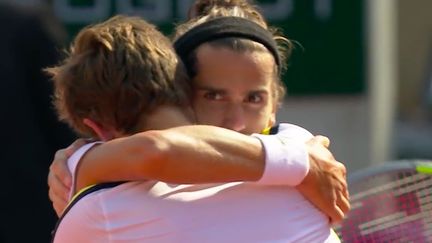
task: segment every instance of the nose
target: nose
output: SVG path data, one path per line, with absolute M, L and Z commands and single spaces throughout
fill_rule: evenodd
M 242 132 L 246 127 L 246 123 L 245 112 L 243 107 L 241 103 L 230 103 L 226 108 L 225 110 L 223 122 L 223 127 L 232 130 L 239 132 Z

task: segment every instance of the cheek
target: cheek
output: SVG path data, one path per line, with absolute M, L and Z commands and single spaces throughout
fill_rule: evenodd
M 223 115 L 223 110 L 218 106 L 211 102 L 201 99 L 196 99 L 193 103 L 193 108 L 197 119 L 197 123 L 200 124 L 206 125 L 221 126 Z
M 252 110 L 248 112 L 248 116 L 247 129 L 249 133 L 259 133 L 264 129 L 268 127 L 273 125 L 274 118 L 273 109 L 264 108 L 262 109 L 256 110 Z

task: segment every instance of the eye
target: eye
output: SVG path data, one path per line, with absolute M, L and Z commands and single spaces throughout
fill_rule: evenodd
M 217 100 L 215 101 L 222 100 L 223 98 L 223 97 L 222 93 L 214 91 L 207 91 L 209 92 L 205 92 L 203 96 L 205 96 L 203 97 L 209 100 Z
M 253 93 L 253 94 L 248 95 L 247 100 L 248 103 L 261 103 L 263 100 L 264 99 L 262 94 L 257 93 Z

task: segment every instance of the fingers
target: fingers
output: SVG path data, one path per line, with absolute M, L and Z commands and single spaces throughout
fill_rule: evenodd
M 348 213 L 350 209 L 350 205 L 349 200 L 348 198 L 344 196 L 342 192 L 338 192 L 336 204 L 334 207 L 335 212 L 333 214 L 330 218 L 331 225 L 332 224 L 336 224 L 342 222 L 345 217 Z
M 339 207 L 344 214 L 348 213 L 350 209 L 350 205 L 349 198 L 345 197 L 342 192 L 338 195 L 337 203 L 338 209 Z
M 336 205 L 339 210 L 343 213 L 343 217 L 339 220 L 342 220 L 345 215 L 349 212 L 350 208 L 349 196 L 348 187 L 346 179 L 346 170 L 345 166 L 341 163 L 339 162 L 335 162 L 334 165 L 335 167 L 333 172 L 334 174 L 334 181 L 336 197 Z M 338 223 L 338 220 L 334 221 Z
M 69 200 L 68 199 L 70 187 L 62 183 L 61 179 L 58 178 L 54 173 L 50 172 L 48 176 L 48 181 L 49 189 L 50 193 L 56 196 L 52 198 L 51 199 L 51 194 L 50 196 L 51 201 L 55 201 L 52 199 L 60 198 L 65 201 Z
M 336 207 L 335 205 L 334 210 L 332 215 L 330 215 L 330 222 L 331 224 L 335 224 L 339 223 L 344 219 L 345 215 L 341 209 L 337 206 Z
M 59 216 L 60 217 L 62 213 L 68 202 L 68 197 L 69 187 L 65 186 L 59 178 L 55 176 L 51 171 L 48 176 L 49 194 L 49 198 L 51 201 L 54 209 L 58 217 Z
M 323 136 L 317 136 L 306 142 L 310 160 L 310 167 L 309 174 L 306 176 L 304 185 L 300 187 L 300 191 L 305 197 L 307 199 L 329 217 L 331 223 L 338 223 L 342 221 L 350 209 L 348 188 L 346 178 L 346 167 L 341 163 L 337 161 L 328 149 L 330 142 L 328 138 Z M 310 192 L 311 189 L 305 189 L 306 185 L 310 188 L 314 188 L 314 191 Z
M 346 213 L 348 213 L 349 207 L 349 201 L 343 195 L 341 184 L 335 181 L 332 183 L 333 185 L 331 192 L 330 194 L 329 192 L 330 197 L 328 200 L 328 204 L 325 205 L 328 207 L 327 212 L 328 217 L 329 215 L 330 223 L 332 224 L 336 224 L 341 222 L 345 217 Z
M 333 224 L 340 223 L 345 217 L 348 213 L 350 209 L 349 195 L 347 185 L 345 178 L 334 178 L 333 187 L 335 199 L 335 205 L 333 205 L 335 212 L 332 216 L 331 219 L 331 223 Z
M 320 135 L 318 135 L 309 140 L 311 141 L 311 142 L 320 144 L 327 148 L 329 148 L 330 144 L 330 141 L 328 137 Z
M 347 187 L 348 187 L 346 179 L 346 167 L 341 163 L 337 161 L 332 161 L 330 165 L 333 168 L 329 169 L 330 173 L 332 173 L 334 177 L 341 185 L 346 191 L 348 190 Z
M 68 147 L 64 149 L 58 150 L 55 154 L 54 159 L 50 166 L 49 170 L 48 179 L 49 193 L 49 197 L 56 212 L 59 217 L 68 203 L 69 192 L 72 184 L 72 177 L 70 173 L 67 165 L 67 161 L 70 156 L 82 146 L 89 142 L 85 139 L 78 139 Z
M 54 209 L 58 217 L 60 217 L 63 211 L 66 206 L 68 201 L 68 197 L 63 192 L 59 191 L 58 192 L 58 187 L 49 187 L 49 197 L 52 203 Z M 48 179 L 48 183 L 51 184 L 55 184 L 54 181 L 57 180 L 54 175 L 50 173 Z M 59 184 L 59 182 L 56 183 Z
M 350 210 L 351 208 L 350 204 L 350 200 L 348 188 L 345 183 L 345 185 L 342 190 L 341 193 L 339 201 L 338 199 L 338 204 L 339 206 L 346 215 Z
M 51 180 L 47 181 L 50 187 L 55 186 L 59 183 L 62 184 L 58 186 L 67 188 L 68 191 L 71 186 L 72 182 L 72 178 L 68 168 L 67 165 L 67 161 L 70 156 L 67 155 L 67 150 L 69 149 L 61 149 L 63 150 L 58 150 L 55 155 L 54 160 L 50 166 L 49 179 L 48 177 L 49 180 L 51 175 Z
M 49 192 L 49 197 L 52 202 L 53 207 L 58 217 L 60 217 L 64 209 L 66 208 L 67 204 L 67 200 L 66 200 L 63 198 L 58 196 L 54 191 L 50 189 Z
M 332 196 L 326 200 L 322 201 L 321 206 L 322 207 L 317 207 L 328 216 L 331 224 L 335 224 L 340 222 L 344 219 L 346 211 L 343 210 L 347 207 L 343 204 L 343 200 L 339 199 L 338 192 L 334 191 L 328 194 Z
M 303 196 L 310 202 L 314 205 L 321 211 L 329 217 L 331 223 L 337 223 L 343 220 L 344 216 L 348 212 L 349 208 L 349 202 L 344 195 L 346 188 L 344 185 L 344 181 L 341 181 L 331 173 L 323 172 L 310 173 L 306 178 L 301 184 L 296 187 Z
M 67 164 L 67 160 L 68 158 L 67 153 L 67 149 L 63 149 L 58 151 L 57 151 L 54 157 L 54 160 L 50 166 L 49 170 L 48 179 L 49 193 L 49 197 L 52 203 L 54 209 L 57 215 L 60 216 L 67 204 L 69 191 L 72 183 L 72 178 L 68 169 Z

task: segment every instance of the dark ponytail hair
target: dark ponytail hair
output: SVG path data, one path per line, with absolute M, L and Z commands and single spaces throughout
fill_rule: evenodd
M 188 20 L 192 19 L 202 17 L 210 14 L 213 8 L 226 9 L 231 9 L 237 7 L 241 9 L 247 16 L 244 17 L 266 27 L 268 26 L 264 18 L 260 12 L 257 6 L 250 1 L 244 0 L 197 0 L 191 7 L 188 12 Z

